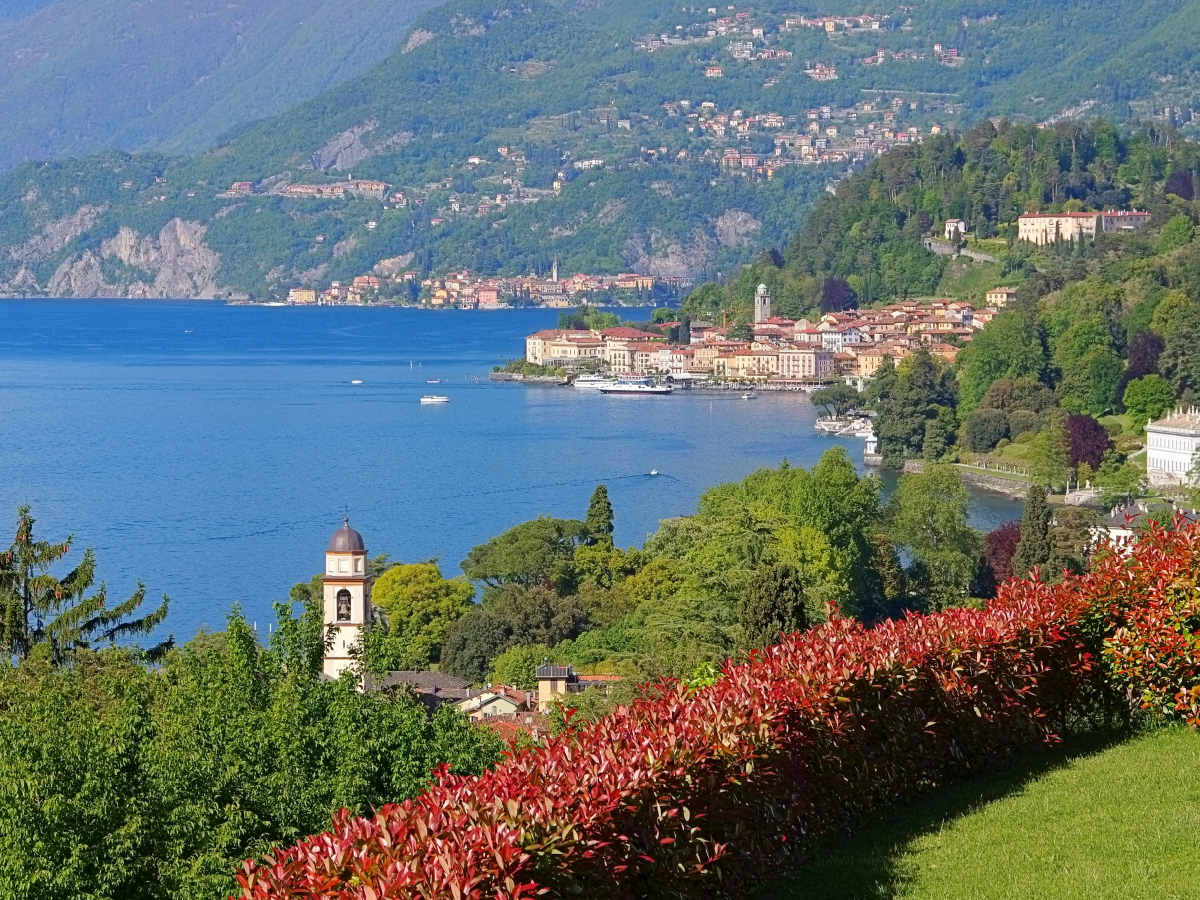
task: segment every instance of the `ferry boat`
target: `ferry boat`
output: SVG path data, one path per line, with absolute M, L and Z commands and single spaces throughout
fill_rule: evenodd
M 606 394 L 628 394 L 661 395 L 672 394 L 673 388 L 668 385 L 655 384 L 648 378 L 620 378 L 615 383 L 599 387 L 600 392 Z
M 583 374 L 576 378 L 572 386 L 583 389 L 597 389 L 618 384 L 617 379 L 610 378 L 596 374 Z
M 438 395 L 426 395 L 421 397 L 420 402 L 422 404 L 444 404 L 449 402 L 449 397 Z

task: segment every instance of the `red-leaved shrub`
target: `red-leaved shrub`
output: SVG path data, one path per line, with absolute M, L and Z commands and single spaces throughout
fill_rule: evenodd
M 470 778 L 441 773 L 421 796 L 363 819 L 339 815 L 332 829 L 262 861 L 247 861 L 238 878 L 247 898 L 522 898 L 536 895 L 598 897 L 744 894 L 759 874 L 797 842 L 835 827 L 873 806 L 985 767 L 1017 748 L 1052 740 L 1062 720 L 1096 702 L 1103 675 L 1086 646 L 1101 646 L 1117 661 L 1134 639 L 1163 646 L 1158 620 L 1142 624 L 1143 597 L 1175 597 L 1180 590 L 1195 600 L 1194 553 L 1200 537 L 1195 531 L 1158 531 L 1127 555 L 1105 553 L 1093 573 L 1052 586 L 1033 581 L 1008 581 L 985 610 L 959 609 L 866 628 L 843 618 L 764 650 L 699 692 L 664 682 L 655 695 L 577 732 L 515 754 L 492 772 Z M 1142 669 L 1131 667 L 1122 678 L 1141 685 Z M 1124 617 L 1119 626 L 1108 627 L 1109 610 Z

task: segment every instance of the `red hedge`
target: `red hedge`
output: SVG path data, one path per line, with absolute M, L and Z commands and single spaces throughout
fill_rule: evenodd
M 1095 646 L 1105 636 L 1106 621 L 1096 610 L 1122 609 L 1126 630 L 1139 630 L 1140 596 L 1167 596 L 1194 569 L 1198 534 L 1158 532 L 1129 556 L 1107 554 L 1092 574 L 1052 587 L 1029 580 L 1007 583 L 986 610 L 958 610 L 865 628 L 843 619 L 771 647 L 746 664 L 730 667 L 715 685 L 691 694 L 674 683 L 591 727 L 515 755 L 494 771 L 474 779 L 439 773 L 433 786 L 416 799 L 381 809 L 372 819 L 339 815 L 331 832 L 311 838 L 261 863 L 247 862 L 237 877 L 247 898 L 521 898 L 539 894 L 617 897 L 649 894 L 744 894 L 762 867 L 778 861 L 788 842 L 827 831 L 872 806 L 980 769 L 1019 747 L 1053 739 L 1057 722 L 1094 701 L 1101 672 L 1084 646 L 1090 628 Z

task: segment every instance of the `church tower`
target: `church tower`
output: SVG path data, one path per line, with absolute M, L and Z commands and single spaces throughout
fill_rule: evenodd
M 351 652 L 359 642 L 371 619 L 371 591 L 372 581 L 367 574 L 366 550 L 361 535 L 349 526 L 348 518 L 344 518 L 344 526 L 332 535 L 326 555 L 326 566 L 324 575 L 323 620 L 327 640 L 332 634 L 332 643 L 324 653 L 323 673 L 331 678 L 336 678 L 353 663 Z
M 771 299 L 767 286 L 761 283 L 756 290 L 754 302 L 754 323 L 759 324 L 771 318 Z
M 551 279 L 552 281 L 557 283 L 559 280 L 559 271 L 558 258 L 556 254 L 553 261 Z

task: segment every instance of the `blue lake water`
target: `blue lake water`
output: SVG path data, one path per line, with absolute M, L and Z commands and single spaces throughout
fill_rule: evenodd
M 806 467 L 839 442 L 861 461 L 862 441 L 825 438 L 813 431 L 816 412 L 804 396 L 765 394 L 748 403 L 734 393 L 678 392 L 668 397 L 614 397 L 572 389 L 487 383 L 491 366 L 524 353 L 524 335 L 556 323 L 556 311 L 440 312 L 389 309 L 227 307 L 221 304 L 108 301 L 0 301 L 0 517 L 14 522 L 17 504 L 32 502 L 42 540 L 75 534 L 78 547 L 93 546 L 112 596 L 128 597 L 140 577 L 152 593 L 172 596 L 171 631 L 187 640 L 203 625 L 219 629 L 234 601 L 265 629 L 272 601 L 286 598 L 290 585 L 321 571 L 325 546 L 345 509 L 374 552 L 411 562 L 436 557 L 450 576 L 473 545 L 538 514 L 582 518 L 594 485 L 606 482 L 617 513 L 616 541 L 639 546 L 662 518 L 690 513 L 704 488 L 782 461 Z M 982 492 L 974 496 L 973 525 L 987 529 L 1020 515 L 1020 504 Z M 433 391 L 451 398 L 445 406 L 421 406 L 418 398 Z M 0 545 L 11 541 L 12 525 L 5 524 Z

